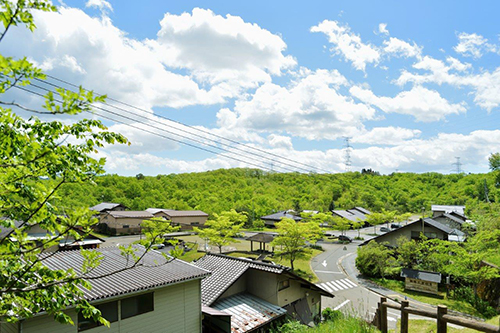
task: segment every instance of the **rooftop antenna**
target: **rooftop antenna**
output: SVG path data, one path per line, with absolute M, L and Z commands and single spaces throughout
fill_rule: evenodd
M 459 174 L 463 172 L 462 168 L 461 170 L 462 163 L 460 161 L 460 157 L 454 157 L 456 158 L 456 162 L 451 164 L 457 168 L 454 169 L 455 173 Z
M 351 137 L 344 136 L 343 138 L 344 140 L 344 155 L 345 171 L 348 172 L 350 171 L 351 163 L 351 153 L 352 147 L 350 144 Z

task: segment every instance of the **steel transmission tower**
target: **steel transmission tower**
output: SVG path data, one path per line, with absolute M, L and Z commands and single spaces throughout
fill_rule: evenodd
M 462 167 L 461 169 L 462 163 L 460 161 L 460 157 L 454 157 L 456 158 L 456 162 L 451 164 L 456 167 L 455 168 L 455 170 L 454 168 L 455 173 L 459 174 L 463 172 Z
M 344 155 L 345 171 L 348 172 L 350 171 L 351 163 L 351 153 L 352 147 L 350 144 L 350 140 L 353 138 L 345 136 L 344 138 L 343 136 L 344 142 Z

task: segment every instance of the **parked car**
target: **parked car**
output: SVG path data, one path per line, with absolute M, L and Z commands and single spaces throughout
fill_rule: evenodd
M 380 230 L 382 232 L 389 232 L 390 230 L 386 227 L 381 227 Z
M 348 236 L 344 235 L 339 235 L 338 238 L 339 241 L 344 242 L 350 242 L 348 243 L 352 242 L 352 238 Z
M 157 243 L 159 244 L 154 244 L 150 247 L 153 249 L 161 249 L 165 248 L 165 244 L 161 243 Z
M 397 229 L 401 227 L 401 225 L 394 223 L 391 224 L 391 229 Z

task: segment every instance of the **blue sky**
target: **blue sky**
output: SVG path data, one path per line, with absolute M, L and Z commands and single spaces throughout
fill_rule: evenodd
M 144 109 L 115 110 L 118 114 L 133 115 L 134 120 L 120 118 L 126 125 L 105 120 L 109 127 L 126 135 L 133 144 L 129 147 L 107 147 L 97 154 L 107 158 L 107 172 L 126 175 L 201 171 L 220 168 L 254 166 L 281 171 L 320 171 L 341 172 L 346 169 L 343 137 L 351 137 L 351 171 L 371 168 L 381 172 L 451 172 L 455 158 L 459 156 L 465 172 L 487 172 L 489 154 L 499 150 L 500 70 L 500 31 L 496 18 L 500 5 L 496 2 L 421 1 L 412 3 L 399 1 L 312 1 L 308 2 L 272 1 L 143 1 L 64 1 L 57 13 L 36 13 L 38 29 L 33 35 L 20 28 L 14 29 L 5 41 L 3 53 L 17 56 L 26 55 L 49 74 Z M 210 150 L 222 146 L 233 159 L 184 146 L 152 134 L 169 135 L 166 130 L 176 132 L 176 138 Z M 35 98 L 18 93 L 15 97 L 32 106 L 41 102 Z M 165 120 L 158 114 L 204 131 L 199 132 Z M 234 140 L 220 146 L 220 136 Z M 236 141 L 248 146 L 234 145 Z

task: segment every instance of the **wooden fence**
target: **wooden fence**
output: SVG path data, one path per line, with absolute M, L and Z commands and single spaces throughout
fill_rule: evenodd
M 378 303 L 378 307 L 375 314 L 374 323 L 383 333 L 387 333 L 388 329 L 387 312 L 387 308 L 398 310 L 401 312 L 401 326 L 400 333 L 408 333 L 408 329 L 409 321 L 408 316 L 411 314 L 437 319 L 437 333 L 447 333 L 447 324 L 449 323 L 477 330 L 481 332 L 496 333 L 500 333 L 500 327 L 493 325 L 452 315 L 447 314 L 447 307 L 439 305 L 436 311 L 431 311 L 408 306 L 409 302 L 406 300 L 402 301 L 401 304 L 389 304 L 386 297 L 381 297 L 381 301 Z

